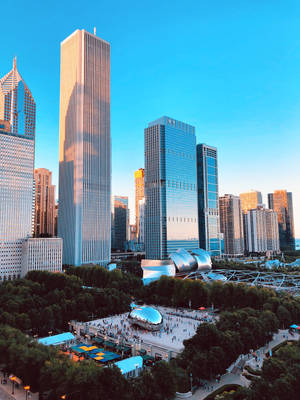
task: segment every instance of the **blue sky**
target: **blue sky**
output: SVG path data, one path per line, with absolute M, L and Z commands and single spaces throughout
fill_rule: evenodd
M 144 165 L 143 142 L 143 130 L 149 122 L 164 114 L 196 126 L 197 141 L 218 146 L 220 193 L 239 193 L 251 189 L 262 190 L 266 202 L 268 192 L 278 189 L 293 191 L 296 234 L 300 238 L 300 16 L 300 2 L 285 0 L 236 0 L 134 1 L 59 1 L 8 1 L 1 5 L 2 18 L 0 27 L 1 49 L 0 77 L 11 69 L 13 56 L 17 54 L 19 70 L 32 92 L 37 105 L 36 166 L 48 168 L 53 171 L 56 185 L 58 180 L 59 91 L 60 42 L 78 28 L 91 31 L 97 26 L 97 35 L 111 43 L 111 97 L 112 171 L 113 195 L 129 195 L 132 212 L 134 207 L 134 170 Z

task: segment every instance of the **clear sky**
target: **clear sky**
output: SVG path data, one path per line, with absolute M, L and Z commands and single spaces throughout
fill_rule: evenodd
M 144 165 L 143 142 L 143 131 L 147 123 L 164 115 L 192 124 L 196 127 L 197 141 L 216 146 L 219 153 L 219 170 L 220 194 L 229 193 L 237 194 L 252 189 L 261 190 L 267 203 L 267 193 L 276 189 L 286 189 L 293 192 L 295 217 L 296 236 L 300 237 L 300 6 L 299 0 L 208 0 L 94 1 L 32 1 L 8 0 L 1 5 L 0 44 L 0 77 L 11 69 L 13 56 L 18 56 L 18 69 L 31 90 L 37 105 L 36 166 L 48 168 L 54 172 L 54 182 L 58 184 L 59 84 L 60 43 L 77 28 L 91 31 L 97 26 L 97 35 L 111 43 L 111 102 L 112 168 L 113 195 L 129 195 L 133 218 L 134 206 L 134 171 Z

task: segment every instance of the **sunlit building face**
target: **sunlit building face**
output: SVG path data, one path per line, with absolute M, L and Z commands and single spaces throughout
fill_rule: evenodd
M 111 152 L 110 129 L 110 45 L 103 40 L 83 30 L 77 30 L 61 43 L 60 122 L 60 146 L 59 159 L 60 163 L 59 184 L 58 236 L 63 237 L 63 263 L 77 265 L 88 263 L 106 263 L 110 260 L 111 198 Z
M 0 81 L 0 120 L 4 120 L 0 124 L 0 280 L 18 278 L 21 272 L 22 242 L 32 234 L 33 190 L 34 150 L 35 126 L 35 102 L 26 84 L 17 70 L 15 59 L 13 69 L 4 77 Z
M 197 199 L 196 154 L 195 127 L 167 117 L 163 117 L 147 125 L 149 126 L 145 130 L 145 194 L 146 198 L 145 219 L 145 241 L 146 259 L 166 259 L 169 254 L 180 248 L 191 250 L 199 247 L 198 232 Z

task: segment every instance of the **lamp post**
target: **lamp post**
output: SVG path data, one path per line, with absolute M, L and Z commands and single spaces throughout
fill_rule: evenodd
M 28 385 L 26 386 L 24 386 L 24 387 L 26 394 L 26 400 L 28 399 L 28 393 L 30 389 L 30 386 Z
M 10 379 L 12 383 L 12 394 L 14 394 L 14 385 L 16 378 L 16 376 L 11 376 Z
M 192 371 L 190 374 L 190 379 L 191 393 L 192 391 L 192 386 L 193 388 L 192 383 Z

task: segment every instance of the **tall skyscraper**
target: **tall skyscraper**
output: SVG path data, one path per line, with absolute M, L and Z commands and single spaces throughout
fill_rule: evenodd
M 219 220 L 218 168 L 217 155 L 217 148 L 203 144 L 197 144 L 197 176 L 198 198 L 198 218 L 199 240 L 200 247 L 208 251 L 215 256 L 220 256 L 221 254 L 220 225 Z
M 112 224 L 112 248 L 124 251 L 126 246 L 126 242 L 129 238 L 128 231 L 129 233 L 129 218 L 128 201 L 128 197 L 122 196 L 113 196 Z
M 279 239 L 277 218 L 277 214 L 272 210 L 266 209 L 262 206 L 258 206 L 256 209 L 252 209 L 243 214 L 244 226 L 245 244 L 245 248 L 248 253 L 267 253 L 265 252 L 277 253 L 279 250 Z
M 279 231 L 280 248 L 282 251 L 287 250 L 295 251 L 294 221 L 293 212 L 293 208 L 292 193 L 285 190 L 277 190 L 273 192 L 275 193 L 268 194 L 268 198 L 269 208 L 274 210 L 277 214 L 278 219 Z
M 169 254 L 182 247 L 188 250 L 199 248 L 197 212 L 197 184 L 196 161 L 196 145 L 195 128 L 185 123 L 164 116 L 149 124 L 145 131 L 145 198 L 146 202 L 145 215 L 145 250 L 147 259 L 166 259 Z
M 111 149 L 110 126 L 110 44 L 94 35 L 82 30 L 77 30 L 61 43 L 60 119 L 59 189 L 58 236 L 63 238 L 63 263 L 75 265 L 94 263 L 106 264 L 110 259 L 111 235 Z
M 35 135 L 36 111 L 36 105 L 32 95 L 24 80 L 22 78 L 17 68 L 16 58 L 14 58 L 12 70 L 0 80 L 0 119 L 3 120 L 8 121 L 10 124 L 11 133 L 34 139 Z
M 240 194 L 241 206 L 243 212 L 245 213 L 249 210 L 254 209 L 258 208 L 257 207 L 262 205 L 262 196 L 261 192 L 252 190 L 252 191 L 247 192 L 243 193 Z
M 34 170 L 35 188 L 35 204 L 34 227 L 34 237 L 48 236 L 52 237 L 55 236 L 55 187 L 52 183 L 52 172 L 47 169 L 43 168 L 39 168 Z
M 136 225 L 137 237 L 139 240 L 139 201 L 143 199 L 144 197 L 144 181 L 145 169 L 141 168 L 134 172 L 135 182 L 135 205 Z
M 220 229 L 224 236 L 224 251 L 225 255 L 229 255 L 236 256 L 244 254 L 244 239 L 243 226 L 240 197 L 229 194 L 225 194 L 224 196 L 219 198 L 220 216 Z
M 35 113 L 36 107 L 31 93 L 18 71 L 15 59 L 13 69 L 4 77 L 0 81 L 0 124 L 0 248 L 0 279 L 14 279 L 20 276 L 21 272 L 22 250 L 22 241 L 31 236 L 32 228 L 33 184 L 34 158 L 35 132 Z

